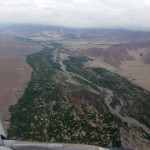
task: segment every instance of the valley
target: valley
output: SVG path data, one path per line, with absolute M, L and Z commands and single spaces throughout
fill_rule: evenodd
M 9 139 L 14 139 L 36 141 L 75 143 L 96 145 L 104 147 L 119 147 L 130 148 L 140 150 L 146 150 L 150 149 L 150 117 L 149 119 L 150 112 L 149 71 L 150 33 L 139 32 L 119 30 L 97 30 L 99 29 L 91 30 L 72 29 L 33 27 L 26 28 L 10 28 L 6 30 L 14 36 L 14 40 L 21 43 L 31 44 L 37 52 L 30 51 L 30 55 L 26 53 L 26 60 L 32 69 L 32 74 L 27 86 L 22 95 L 18 97 L 18 103 L 11 104 L 9 108 L 11 116 L 4 120 L 10 121 L 10 126 L 8 130 L 8 135 Z M 38 48 L 42 48 L 40 52 Z

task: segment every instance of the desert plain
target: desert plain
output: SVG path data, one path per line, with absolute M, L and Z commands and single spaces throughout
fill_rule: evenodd
M 9 109 L 10 105 L 15 105 L 18 101 L 19 97 L 21 97 L 26 87 L 28 82 L 30 81 L 32 69 L 31 68 L 27 63 L 26 60 L 26 55 L 39 51 L 41 48 L 39 45 L 27 42 L 20 41 L 15 39 L 13 36 L 9 35 L 3 35 L 3 33 L 0 37 L 0 119 L 3 123 L 5 130 L 7 129 L 9 125 L 9 121 L 6 120 L 10 118 Z

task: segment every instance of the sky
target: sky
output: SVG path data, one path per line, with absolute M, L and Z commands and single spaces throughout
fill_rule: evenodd
M 57 26 L 71 27 L 84 28 L 118 28 L 133 29 L 150 30 L 150 0 L 0 0 L 0 23 L 26 23 L 37 24 Z

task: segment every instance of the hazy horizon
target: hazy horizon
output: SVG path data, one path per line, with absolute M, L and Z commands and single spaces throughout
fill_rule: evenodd
M 89 0 L 50 0 L 52 1 L 46 0 L 21 0 L 23 1 L 15 0 L 14 1 L 8 0 L 0 2 L 0 24 L 34 24 L 50 26 L 60 26 L 72 28 L 104 28 L 117 29 L 144 30 L 150 30 L 150 22 L 148 18 L 150 18 L 150 1 L 146 0 L 130 0 L 125 1 L 119 0 L 93 0 L 95 1 Z

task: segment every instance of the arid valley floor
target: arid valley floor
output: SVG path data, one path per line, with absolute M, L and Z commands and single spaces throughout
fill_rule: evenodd
M 6 130 L 9 126 L 9 122 L 3 120 L 6 120 L 10 118 L 9 109 L 10 105 L 13 105 L 17 103 L 19 98 L 22 96 L 25 89 L 27 85 L 31 78 L 31 74 L 32 70 L 26 62 L 26 55 L 36 52 L 42 49 L 41 48 L 41 47 L 35 44 L 33 44 L 25 42 L 16 41 L 12 35 L 6 34 L 0 34 L 0 120 L 1 120 L 4 121 L 4 127 Z

